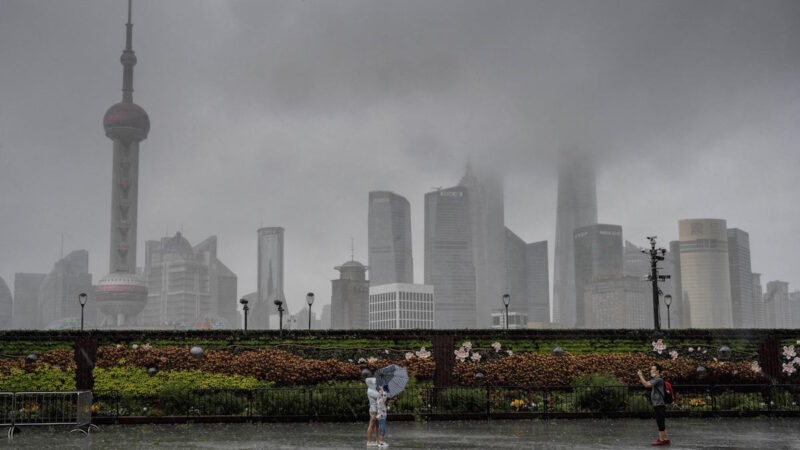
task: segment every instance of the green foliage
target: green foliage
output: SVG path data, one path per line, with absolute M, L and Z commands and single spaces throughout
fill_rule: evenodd
M 620 380 L 609 374 L 590 374 L 576 378 L 572 385 L 574 389 L 574 404 L 577 409 L 589 411 L 611 412 L 621 410 L 625 408 L 627 397 L 627 386 Z
M 75 389 L 75 372 L 57 368 L 53 368 L 46 365 L 41 365 L 31 372 L 27 372 L 21 369 L 12 368 L 9 374 L 5 375 L 0 375 L 0 391 L 66 391 Z
M 478 388 L 458 387 L 456 388 L 446 388 L 436 392 L 436 400 L 435 409 L 437 413 L 481 413 L 486 411 L 487 399 L 486 388 Z
M 231 389 L 254 389 L 271 387 L 272 383 L 258 380 L 253 377 L 196 371 L 161 371 L 150 377 L 145 369 L 122 367 L 111 367 L 94 369 L 95 381 L 95 391 L 114 391 L 126 396 L 160 396 L 175 392 L 185 393 L 190 390 Z

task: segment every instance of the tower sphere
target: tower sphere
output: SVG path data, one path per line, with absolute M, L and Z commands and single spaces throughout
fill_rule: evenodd
M 150 121 L 148 116 L 144 109 L 134 103 L 121 102 L 115 104 L 108 109 L 103 118 L 103 124 L 106 136 L 112 139 L 119 139 L 136 141 L 140 141 L 146 138 L 150 128 Z

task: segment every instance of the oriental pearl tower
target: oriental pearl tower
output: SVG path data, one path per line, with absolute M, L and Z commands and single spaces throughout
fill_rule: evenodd
M 131 0 L 128 0 L 128 21 L 126 25 L 126 45 L 120 60 L 123 66 L 122 101 L 111 106 L 104 115 L 103 125 L 106 136 L 113 141 L 113 166 L 110 235 L 109 274 L 100 280 L 96 289 L 98 307 L 104 315 L 99 324 L 103 327 L 121 327 L 137 325 L 137 318 L 147 302 L 147 290 L 145 282 L 136 272 L 139 143 L 147 137 L 150 127 L 149 117 L 143 108 L 133 103 L 133 68 L 137 61 L 132 45 Z

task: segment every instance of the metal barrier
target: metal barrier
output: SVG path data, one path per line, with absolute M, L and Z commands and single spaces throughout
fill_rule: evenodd
M 16 428 L 21 426 L 44 425 L 48 426 L 69 425 L 75 426 L 71 431 L 78 431 L 88 434 L 92 428 L 97 429 L 91 422 L 92 418 L 92 391 L 35 392 L 28 392 L 0 393 L 0 425 L 8 426 L 8 437 L 13 438 Z

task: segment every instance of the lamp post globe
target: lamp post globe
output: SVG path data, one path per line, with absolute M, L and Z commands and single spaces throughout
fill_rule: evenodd
M 279 299 L 275 299 L 277 300 L 274 300 L 274 305 L 275 304 L 279 313 L 279 334 L 282 335 L 282 315 L 284 310 L 282 306 L 283 302 Z
M 249 303 L 247 299 L 242 298 L 239 302 L 242 306 L 242 307 L 244 314 L 244 334 L 245 338 L 247 336 L 248 314 L 249 308 L 248 303 Z
M 308 309 L 308 329 L 311 330 L 311 307 L 314 302 L 315 298 L 315 297 L 313 292 L 309 292 L 308 294 L 307 292 L 306 300 L 309 308 Z
M 84 308 L 86 304 L 87 300 L 87 294 L 85 293 L 80 293 L 78 297 L 80 306 L 81 306 L 81 331 L 85 330 L 84 329 Z
M 664 299 L 665 305 L 667 309 L 668 327 L 669 330 L 671 327 L 670 308 L 672 301 L 672 296 L 668 294 L 664 296 Z

